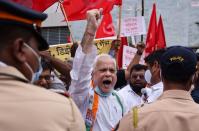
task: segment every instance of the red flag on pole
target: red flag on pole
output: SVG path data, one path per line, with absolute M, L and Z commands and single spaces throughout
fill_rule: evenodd
M 104 15 L 100 25 L 98 28 L 96 35 L 96 38 L 102 38 L 114 36 L 115 34 L 114 26 L 112 21 L 112 17 L 110 13 L 108 13 Z
M 56 2 L 58 2 L 58 0 L 32 0 L 33 2 L 33 4 L 32 9 L 43 12 L 48 8 L 54 4 Z
M 166 43 L 164 29 L 163 23 L 161 15 L 160 15 L 158 23 L 157 31 L 156 35 L 157 33 L 157 49 L 165 48 L 166 47 Z
M 104 8 L 103 9 L 103 14 L 107 14 L 108 13 L 112 10 L 115 3 L 115 0 L 64 0 L 63 4 L 67 17 L 69 21 L 80 20 L 86 19 L 86 14 L 87 10 L 94 9 Z
M 156 44 L 156 31 L 157 27 L 156 14 L 156 6 L 154 2 L 152 12 L 150 19 L 148 30 L 146 41 L 146 43 L 145 54 L 147 55 L 154 51 L 156 47 L 155 48 Z
M 117 60 L 119 69 L 122 68 L 122 63 L 123 49 L 124 45 L 128 45 L 127 37 L 121 37 L 121 42 L 120 47 L 118 51 L 118 53 Z

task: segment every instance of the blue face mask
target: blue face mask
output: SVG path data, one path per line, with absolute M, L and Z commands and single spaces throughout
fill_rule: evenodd
M 107 97 L 111 95 L 112 91 L 111 91 L 107 93 L 102 92 L 102 91 L 99 87 L 95 87 L 95 89 L 94 89 L 98 95 L 100 95 L 102 97 Z
M 39 67 L 38 68 L 36 72 L 33 71 L 31 67 L 28 63 L 26 63 L 27 67 L 28 67 L 32 74 L 31 83 L 35 83 L 34 82 L 39 80 L 39 76 L 40 76 L 43 70 L 41 63 L 41 58 L 30 46 L 25 43 L 24 45 L 31 50 L 33 54 L 37 57 Z
M 38 58 L 39 62 L 39 66 L 38 71 L 33 74 L 31 82 L 34 83 L 34 82 L 39 80 L 39 76 L 40 76 L 43 70 L 41 63 L 41 57 Z

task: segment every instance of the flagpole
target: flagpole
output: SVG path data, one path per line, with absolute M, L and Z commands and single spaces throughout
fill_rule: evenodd
M 122 11 L 122 7 L 123 6 L 119 5 L 119 14 L 118 21 L 119 19 L 118 24 L 119 22 L 118 27 L 117 40 L 120 40 L 121 26 L 121 19 Z
M 62 12 L 66 21 L 68 28 L 70 32 L 70 36 L 73 44 L 75 42 L 74 38 L 72 34 L 73 34 L 69 24 L 69 22 L 65 11 L 61 0 L 59 0 L 60 5 L 61 9 Z
M 121 47 L 121 40 L 120 36 L 121 30 L 121 21 L 122 9 L 122 5 L 119 5 L 119 12 L 118 23 L 118 27 L 117 38 L 116 43 L 113 43 L 117 45 L 115 45 L 117 48 L 116 52 L 115 50 L 115 54 L 116 64 L 118 68 L 118 56 L 119 58 L 118 53 L 118 46 Z
M 141 15 L 144 16 L 144 0 L 142 0 L 142 10 Z M 141 42 L 143 42 L 143 35 L 141 35 Z

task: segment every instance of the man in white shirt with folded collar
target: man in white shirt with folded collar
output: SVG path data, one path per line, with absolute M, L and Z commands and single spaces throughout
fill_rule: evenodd
M 125 106 L 125 108 L 126 114 L 132 108 L 136 106 L 139 106 L 145 103 L 147 99 L 148 98 L 146 98 L 148 94 L 142 94 L 141 90 L 143 90 L 146 86 L 147 83 L 144 77 L 145 71 L 147 70 L 147 66 L 139 64 L 137 64 L 133 66 L 130 71 L 130 77 L 129 84 L 120 90 L 118 91 L 119 95 L 123 98 Z

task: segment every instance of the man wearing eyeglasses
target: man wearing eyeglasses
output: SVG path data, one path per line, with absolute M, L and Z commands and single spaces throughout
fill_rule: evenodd
M 54 79 L 54 75 L 51 75 L 51 73 L 53 69 L 53 68 L 50 64 L 50 62 L 46 61 L 43 59 L 42 60 L 42 66 L 43 70 L 40 75 L 39 77 L 38 75 L 38 81 L 35 82 L 35 84 L 45 88 L 48 89 L 50 89 L 50 86 L 52 82 Z
M 52 75 L 51 75 L 49 70 L 44 70 L 40 76 L 38 81 L 38 85 L 40 85 L 45 88 L 48 89 L 50 89 L 50 85 L 52 82 L 53 80 L 54 82 L 54 77 L 56 76 Z
M 66 92 L 66 87 L 62 81 L 55 75 L 54 70 L 55 69 L 54 66 L 52 66 L 51 62 L 47 59 L 42 57 L 41 64 L 42 66 L 42 70 L 43 69 L 41 73 L 38 77 L 38 80 L 33 83 L 43 88 L 48 89 L 52 91 L 62 95 L 66 96 L 70 95 Z

